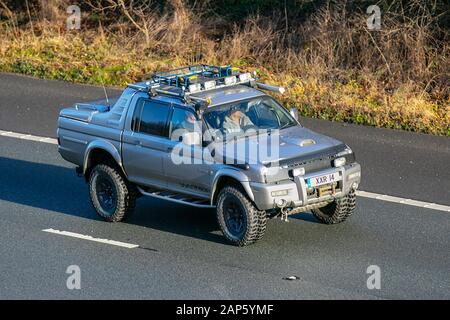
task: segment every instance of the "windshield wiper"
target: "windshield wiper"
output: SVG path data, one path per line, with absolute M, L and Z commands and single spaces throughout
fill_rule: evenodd
M 281 127 L 280 128 L 279 130 L 285 129 L 286 128 L 291 127 L 295 125 L 294 123 L 288 123 L 286 124 Z

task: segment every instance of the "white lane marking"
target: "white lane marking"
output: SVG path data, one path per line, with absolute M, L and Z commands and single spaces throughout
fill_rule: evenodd
M 426 202 L 410 199 L 397 197 L 358 190 L 356 194 L 359 196 L 369 198 L 396 203 L 426 208 L 441 211 L 450 212 L 450 206 Z M 45 143 L 57 144 L 57 140 L 52 138 L 36 136 L 32 135 L 0 130 L 0 136 L 3 136 L 20 139 Z
M 91 241 L 122 247 L 131 249 L 139 247 L 139 245 L 121 242 L 119 241 L 104 239 L 99 238 L 95 238 L 91 236 L 65 231 L 56 230 L 49 228 L 51 229 L 45 229 L 41 231 L 46 232 L 76 238 Z
M 18 133 L 10 131 L 6 131 L 0 130 L 0 136 L 1 136 L 20 139 L 30 141 L 34 141 L 44 143 L 55 144 L 56 146 L 57 142 L 57 139 L 55 139 L 47 137 L 36 136 L 29 134 Z
M 446 212 L 450 212 L 450 206 L 443 205 L 432 203 L 415 200 L 379 194 L 370 192 L 362 191 L 359 190 L 355 193 L 359 196 L 384 201 L 403 204 L 406 205 L 415 206 L 430 209 L 442 211 Z

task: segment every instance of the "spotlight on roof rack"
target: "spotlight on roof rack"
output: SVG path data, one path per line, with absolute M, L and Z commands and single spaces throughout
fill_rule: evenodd
M 195 93 L 201 91 L 201 84 L 199 83 L 195 83 L 197 84 L 193 84 L 189 85 L 189 92 L 191 93 Z
M 208 81 L 204 82 L 204 89 L 206 90 L 210 90 L 215 88 L 216 86 L 216 81 L 214 80 L 210 80 L 212 81 Z
M 239 77 L 240 82 L 247 82 L 251 80 L 251 78 L 252 78 L 250 73 L 242 73 L 244 74 L 240 74 Z
M 237 80 L 236 76 L 228 76 L 230 77 L 225 77 L 224 80 L 225 85 L 232 85 L 236 84 Z

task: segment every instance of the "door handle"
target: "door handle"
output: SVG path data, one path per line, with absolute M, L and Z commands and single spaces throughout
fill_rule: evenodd
M 133 143 L 134 144 L 137 146 L 141 147 L 142 146 L 142 142 L 139 140 L 134 140 Z

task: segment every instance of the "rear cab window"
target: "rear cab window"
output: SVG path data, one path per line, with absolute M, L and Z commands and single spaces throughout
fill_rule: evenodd
M 145 99 L 142 99 L 138 101 L 133 121 L 133 130 L 136 132 L 153 135 L 166 137 L 168 136 L 167 127 L 168 121 L 171 111 L 171 107 L 169 104 Z

